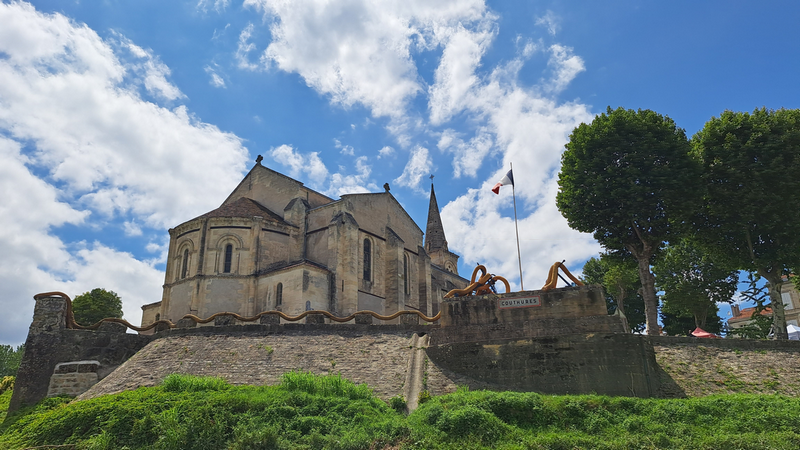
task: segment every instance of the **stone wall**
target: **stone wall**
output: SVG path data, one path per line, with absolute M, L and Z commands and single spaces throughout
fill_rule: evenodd
M 9 407 L 9 412 L 15 411 L 22 406 L 36 403 L 46 397 L 56 368 L 59 363 L 92 360 L 99 364 L 94 374 L 96 379 L 102 379 L 146 345 L 153 337 L 126 333 L 126 328 L 119 324 L 105 323 L 96 331 L 66 329 L 66 301 L 61 298 L 45 298 L 36 301 L 33 319 L 25 345 L 25 352 L 17 375 L 17 379 Z M 74 383 L 87 383 L 91 375 L 79 375 Z M 63 386 L 68 382 L 63 380 L 59 383 Z M 69 378 L 62 375 L 55 378 Z

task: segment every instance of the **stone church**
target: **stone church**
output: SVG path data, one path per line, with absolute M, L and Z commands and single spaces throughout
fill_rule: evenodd
M 263 166 L 259 157 L 256 164 L 220 207 L 171 229 L 165 282 L 161 301 L 143 306 L 142 326 L 163 318 L 175 322 L 188 313 L 204 318 L 218 312 L 234 312 L 244 316 L 252 316 L 262 311 L 277 310 L 293 316 L 308 310 L 326 310 L 338 316 L 346 316 L 360 310 L 370 310 L 386 316 L 400 310 L 417 310 L 431 317 L 437 313 L 444 294 L 454 288 L 467 286 L 470 282 L 458 275 L 458 255 L 449 251 L 432 184 L 426 232 L 422 231 L 388 190 L 381 193 L 349 194 L 335 200 L 306 187 L 300 182 Z

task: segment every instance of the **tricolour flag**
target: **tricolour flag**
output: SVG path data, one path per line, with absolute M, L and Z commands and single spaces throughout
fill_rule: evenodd
M 499 191 L 501 186 L 509 185 L 514 186 L 513 175 L 512 170 L 509 170 L 505 176 L 492 188 L 492 192 L 499 195 Z

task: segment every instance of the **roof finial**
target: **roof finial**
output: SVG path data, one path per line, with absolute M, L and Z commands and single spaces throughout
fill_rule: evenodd
M 263 159 L 262 155 L 258 155 L 256 159 L 256 163 L 257 165 L 261 165 L 261 162 Z
M 383 186 L 385 190 L 386 194 L 387 193 L 390 191 L 390 187 L 388 182 L 383 185 Z
M 432 185 L 433 183 L 434 176 L 432 173 L 429 178 L 430 178 Z

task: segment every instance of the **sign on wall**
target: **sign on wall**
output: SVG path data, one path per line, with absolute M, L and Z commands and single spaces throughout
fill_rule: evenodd
M 541 300 L 539 296 L 523 296 L 519 297 L 506 297 L 498 299 L 498 309 L 502 309 L 525 308 L 530 307 L 541 306 Z

